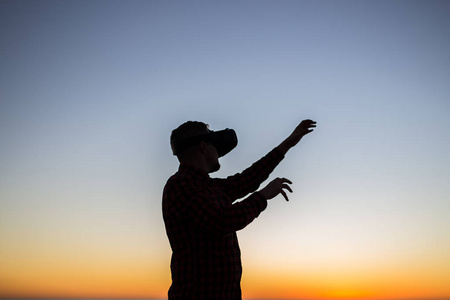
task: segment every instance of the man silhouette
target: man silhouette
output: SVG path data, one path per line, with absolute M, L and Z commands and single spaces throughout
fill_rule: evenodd
M 219 158 L 233 149 L 238 144 L 235 132 L 230 129 L 215 132 L 210 130 L 205 123 L 193 121 L 185 122 L 171 133 L 171 146 L 180 163 L 178 172 L 171 176 L 164 187 L 162 207 L 166 231 L 172 250 L 171 268 L 172 284 L 168 292 L 169 300 L 183 299 L 208 300 L 241 300 L 241 292 L 240 283 L 242 271 L 239 246 L 236 231 L 241 230 L 254 220 L 267 206 L 267 201 L 280 194 L 288 201 L 286 191 L 292 192 L 287 178 L 276 178 L 261 190 L 255 192 L 261 183 L 267 179 L 270 174 L 283 158 L 290 148 L 294 147 L 305 135 L 313 131 L 316 122 L 304 119 L 282 143 L 241 173 L 222 179 L 210 178 L 208 174 L 220 170 Z M 253 193 L 240 202 L 232 202 L 249 194 Z

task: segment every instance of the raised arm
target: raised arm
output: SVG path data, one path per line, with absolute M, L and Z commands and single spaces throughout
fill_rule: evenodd
M 258 189 L 260 184 L 268 178 L 270 174 L 284 157 L 285 154 L 301 140 L 303 136 L 313 131 L 312 128 L 316 127 L 316 122 L 311 120 L 303 120 L 285 140 L 277 147 L 270 152 L 264 157 L 255 163 L 249 168 L 243 171 L 242 173 L 231 176 L 226 179 L 216 179 L 217 184 L 224 190 L 230 198 L 231 202 L 248 194 Z M 273 183 L 267 186 L 261 193 L 266 199 L 270 199 L 281 193 L 290 181 L 278 180 L 279 184 Z M 283 196 L 287 198 L 286 194 L 283 192 Z

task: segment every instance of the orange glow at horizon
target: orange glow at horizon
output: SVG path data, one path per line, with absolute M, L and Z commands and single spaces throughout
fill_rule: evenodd
M 85 297 L 118 298 L 141 298 L 164 297 L 167 283 L 162 277 L 152 273 L 145 269 L 141 270 L 128 268 L 127 269 L 111 271 L 105 270 L 72 270 L 64 274 L 56 274 L 57 270 L 46 270 L 40 274 L 39 278 L 30 274 L 21 274 L 22 276 L 3 281 L 0 285 L 0 297 Z
M 318 273 L 312 275 L 307 272 L 295 274 L 286 274 L 268 271 L 247 273 L 242 282 L 243 298 L 250 299 L 266 298 L 283 299 L 359 299 L 430 298 L 449 297 L 450 289 L 443 283 L 450 278 L 425 278 L 417 274 L 380 274 L 371 276 L 363 274 L 343 277 L 343 274 L 331 274 L 325 276 Z M 161 268 L 150 272 L 144 268 L 140 269 L 136 266 L 127 268 L 113 268 L 85 269 L 81 268 L 77 270 L 73 266 L 66 270 L 51 268 L 45 269 L 36 277 L 36 271 L 31 269 L 29 273 L 23 272 L 18 272 L 18 276 L 6 280 L 2 277 L 0 285 L 0 297 L 84 297 L 165 298 L 170 283 L 167 270 Z
M 12 260 L 8 262 L 3 256 L 0 262 L 0 297 L 68 297 L 135 298 L 164 297 L 170 276 L 167 266 L 160 262 L 153 262 L 149 260 L 129 260 L 100 257 L 95 258 L 87 256 L 72 260 L 68 260 L 61 257 L 43 256 L 25 259 L 21 262 Z M 1 270 L 14 270 L 7 273 Z
M 381 278 L 373 278 L 369 283 L 368 278 L 337 278 L 331 277 L 319 279 L 312 276 L 308 279 L 306 275 L 294 277 L 284 277 L 280 274 L 265 274 L 249 274 L 248 278 L 243 281 L 242 285 L 244 298 L 254 299 L 259 298 L 272 298 L 295 299 L 305 298 L 312 299 L 368 299 L 417 298 L 434 298 L 445 297 L 450 294 L 448 288 L 443 288 L 443 282 L 449 278 L 442 278 L 440 283 L 421 282 L 417 277 L 415 282 L 406 277 L 404 283 L 391 277 Z M 69 274 L 51 274 L 56 270 L 43 272 L 40 278 L 23 277 L 7 281 L 2 280 L 0 296 L 7 297 L 142 297 L 165 297 L 167 288 L 170 283 L 164 278 L 129 269 L 109 273 L 104 270 L 97 271 L 91 270 L 83 274 L 74 272 Z
M 425 270 L 400 270 L 390 269 L 377 272 L 373 270 L 366 272 L 333 272 L 329 270 L 316 271 L 308 270 L 288 273 L 267 271 L 261 270 L 244 277 L 242 285 L 244 298 L 253 299 L 272 298 L 293 299 L 380 299 L 447 298 L 450 294 L 450 288 L 445 284 L 450 281 L 449 271 L 436 272 L 432 274 Z

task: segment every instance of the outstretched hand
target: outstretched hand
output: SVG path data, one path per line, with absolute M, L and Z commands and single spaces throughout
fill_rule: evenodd
M 260 194 L 268 200 L 273 198 L 279 194 L 281 193 L 286 200 L 286 201 L 290 201 L 289 200 L 285 191 L 286 190 L 287 190 L 292 193 L 293 192 L 289 185 L 287 184 L 291 184 L 293 183 L 289 180 L 285 178 L 277 178 L 273 180 L 266 186 L 266 187 L 261 190 L 260 189 Z
M 294 130 L 278 147 L 283 154 L 284 154 L 291 148 L 298 144 L 299 141 L 306 135 L 313 131 L 313 128 L 317 127 L 316 126 L 316 122 L 312 120 L 308 119 L 306 119 L 301 122 Z
M 291 147 L 295 146 L 301 139 L 304 136 L 309 133 L 313 131 L 313 128 L 317 127 L 316 126 L 316 122 L 309 119 L 305 120 L 303 120 L 295 129 L 288 138 L 291 144 Z

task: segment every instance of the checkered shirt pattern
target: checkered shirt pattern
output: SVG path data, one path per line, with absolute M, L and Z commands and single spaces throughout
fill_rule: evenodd
M 252 194 L 242 201 L 234 202 L 255 191 L 264 180 L 265 180 L 284 157 L 276 148 L 243 172 L 223 179 L 210 178 L 207 172 L 180 164 L 179 171 L 169 178 L 164 188 L 162 206 L 166 231 L 172 250 L 171 268 L 172 278 L 172 284 L 168 292 L 169 300 L 183 299 L 208 300 L 241 300 L 241 292 L 240 283 L 242 271 L 240 250 L 237 238 L 236 231 L 244 228 L 256 218 L 267 206 L 267 200 L 257 192 Z

